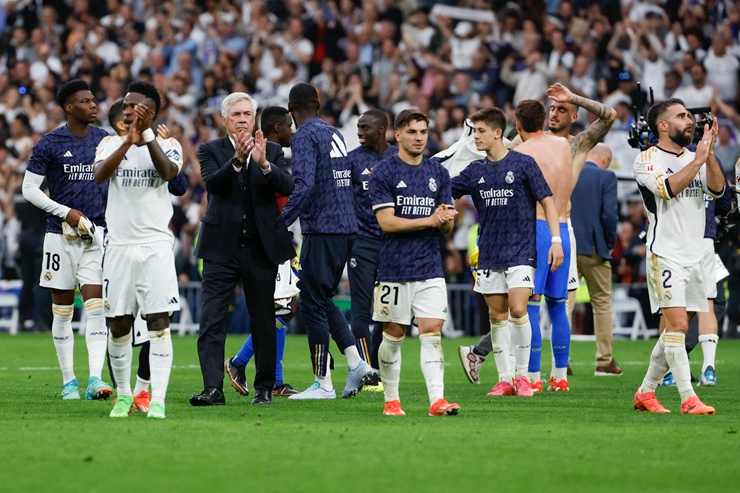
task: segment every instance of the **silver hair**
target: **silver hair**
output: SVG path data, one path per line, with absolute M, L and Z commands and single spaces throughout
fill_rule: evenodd
M 253 112 L 256 119 L 256 114 L 258 106 L 257 101 L 248 94 L 244 92 L 235 92 L 230 94 L 223 99 L 221 103 L 221 111 L 222 117 L 226 118 L 227 117 L 232 106 L 237 103 L 243 101 L 248 101 L 251 103 Z

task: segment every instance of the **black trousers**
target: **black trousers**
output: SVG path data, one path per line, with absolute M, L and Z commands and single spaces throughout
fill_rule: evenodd
M 271 391 L 275 382 L 275 314 L 274 299 L 275 281 L 278 266 L 271 263 L 258 239 L 250 239 L 245 242 L 231 260 L 223 263 L 205 260 L 202 285 L 202 305 L 198 349 L 200 363 L 205 388 L 223 388 L 226 332 L 226 318 L 229 304 L 233 299 L 236 284 L 241 282 L 251 322 L 251 332 L 254 346 L 256 372 L 254 382 L 254 389 Z
M 383 240 L 362 236 L 358 236 L 354 241 L 350 258 L 348 272 L 352 300 L 351 307 L 351 327 L 357 343 L 359 353 L 364 360 L 370 364 L 373 359 L 373 344 L 370 339 L 370 329 L 373 324 L 372 316 L 373 304 L 373 296 L 380 250 Z

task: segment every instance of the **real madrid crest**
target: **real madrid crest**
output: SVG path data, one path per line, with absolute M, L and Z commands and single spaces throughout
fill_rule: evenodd
M 357 266 L 357 261 L 355 257 L 351 257 L 353 258 L 350 258 L 350 262 L 349 263 L 351 268 L 356 268 Z
M 430 178 L 429 181 L 428 185 L 429 189 L 433 192 L 436 192 L 437 190 L 437 186 L 436 181 L 434 178 Z
M 51 281 L 53 276 L 52 272 L 50 271 L 46 271 L 44 274 L 44 279 L 47 281 Z
M 515 181 L 515 177 L 513 171 L 508 171 L 506 175 L 505 176 L 505 180 L 507 184 L 511 184 Z

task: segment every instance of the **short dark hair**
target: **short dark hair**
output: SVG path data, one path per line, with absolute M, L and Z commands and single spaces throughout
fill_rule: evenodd
M 372 108 L 363 113 L 361 116 L 367 116 L 377 120 L 386 128 L 389 126 L 389 119 L 388 115 L 385 111 L 376 108 Z
M 522 100 L 517 106 L 515 110 L 515 116 L 520 123 L 523 130 L 527 132 L 535 132 L 543 129 L 546 115 L 545 108 L 541 102 L 536 100 Z
M 318 91 L 315 87 L 307 83 L 298 83 L 292 87 L 289 93 L 289 107 L 293 110 L 311 110 L 318 111 L 320 105 Z
M 62 108 L 66 104 L 69 98 L 76 93 L 80 91 L 90 91 L 91 89 L 87 82 L 81 79 L 73 79 L 63 84 L 59 89 L 56 96 L 56 101 Z
M 262 110 L 260 118 L 260 127 L 264 133 L 270 131 L 278 123 L 286 121 L 289 114 L 288 109 L 280 106 L 270 106 Z
M 396 117 L 394 122 L 394 126 L 395 130 L 400 130 L 408 126 L 411 122 L 416 121 L 423 121 L 429 125 L 429 119 L 427 115 L 416 109 L 408 109 L 400 112 Z
M 505 113 L 500 108 L 494 107 L 495 108 L 482 109 L 470 116 L 470 120 L 474 123 L 479 122 L 483 122 L 493 129 L 497 128 L 505 131 L 507 124 Z
M 108 115 L 108 120 L 111 127 L 115 128 L 115 124 L 116 120 L 120 119 L 122 115 L 123 111 L 123 99 L 119 99 L 112 104 L 109 110 Z
M 131 83 L 128 87 L 126 92 L 129 93 L 131 92 L 141 94 L 150 99 L 155 103 L 155 116 L 159 113 L 161 106 L 161 98 L 159 93 L 155 86 L 145 81 L 140 80 Z
M 681 99 L 675 98 L 669 98 L 668 100 L 662 101 L 651 106 L 648 111 L 647 119 L 650 130 L 657 136 L 658 134 L 657 123 L 659 118 L 672 106 L 678 104 L 686 106 L 685 104 Z

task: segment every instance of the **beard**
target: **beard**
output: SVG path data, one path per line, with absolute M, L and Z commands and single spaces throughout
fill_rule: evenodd
M 687 147 L 691 142 L 693 134 L 693 130 L 688 136 L 684 131 L 675 131 L 669 135 L 670 138 L 673 142 L 682 147 Z

